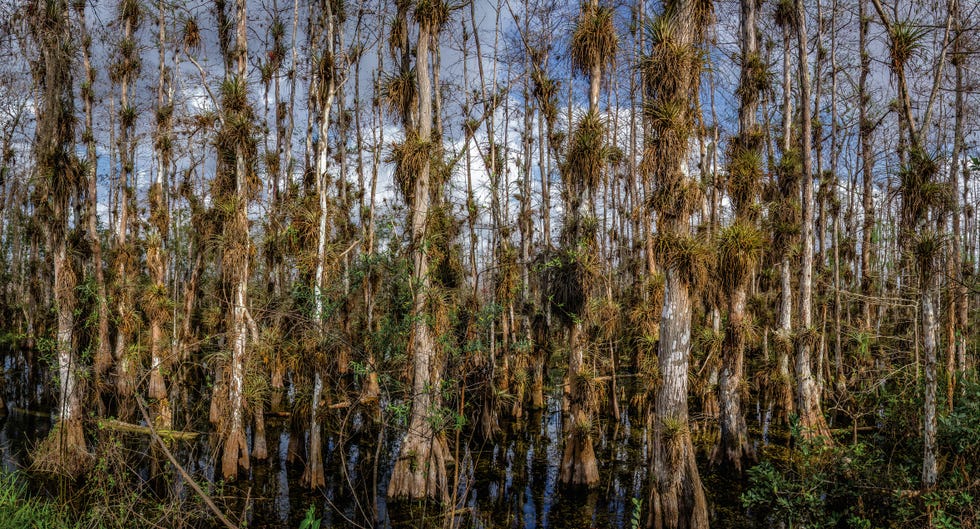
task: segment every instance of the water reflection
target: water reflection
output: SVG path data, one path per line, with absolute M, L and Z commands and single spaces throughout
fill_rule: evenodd
M 450 449 L 458 461 L 448 474 L 459 479 L 454 523 L 443 527 L 475 528 L 582 529 L 596 527 L 628 527 L 633 507 L 632 498 L 645 498 L 646 470 L 645 443 L 641 428 L 633 428 L 633 418 L 625 408 L 618 424 L 607 416 L 600 422 L 596 448 L 602 479 L 596 490 L 566 490 L 557 483 L 563 443 L 562 430 L 561 394 L 549 395 L 547 409 L 527 414 L 523 420 L 502 424 L 503 435 L 493 441 L 480 440 L 468 432 L 450 436 Z M 249 527 L 297 527 L 310 505 L 315 505 L 325 528 L 377 527 L 383 529 L 420 526 L 420 520 L 443 526 L 443 513 L 406 510 L 404 505 L 390 511 L 384 494 L 398 447 L 398 430 L 375 422 L 367 412 L 351 411 L 344 437 L 325 435 L 324 454 L 327 486 L 313 492 L 301 487 L 302 463 L 289 463 L 291 432 L 288 418 L 270 417 L 267 422 L 268 443 L 275 448 L 264 461 L 254 460 L 248 478 L 222 488 L 221 495 L 230 512 L 246 513 Z M 51 418 L 28 414 L 15 407 L 0 429 L 0 454 L 4 470 L 23 469 L 28 463 L 26 452 L 35 440 L 42 438 L 51 426 Z M 215 450 L 206 434 L 194 443 L 181 443 L 174 452 L 190 472 L 204 482 L 215 480 Z M 135 463 L 134 479 L 148 480 L 146 445 Z M 181 495 L 193 494 L 175 477 L 170 489 Z M 137 445 L 149 440 L 136 434 L 128 441 Z

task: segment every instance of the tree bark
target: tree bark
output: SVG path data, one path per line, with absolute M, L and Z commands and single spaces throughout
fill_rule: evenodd
M 409 347 L 412 354 L 413 372 L 411 415 L 408 428 L 404 435 L 386 495 L 391 498 L 428 499 L 446 503 L 450 496 L 445 462 L 450 458 L 444 434 L 434 429 L 429 416 L 440 404 L 439 392 L 441 371 L 438 360 L 438 351 L 430 326 L 425 320 L 432 282 L 429 272 L 429 260 L 425 249 L 426 237 L 426 222 L 429 215 L 431 183 L 431 162 L 427 157 L 414 180 L 410 224 L 414 287 L 412 310 L 413 324 Z M 431 34 L 435 29 L 430 20 L 420 20 L 415 69 L 418 94 L 418 141 L 432 142 L 432 90 L 429 69 L 429 53 Z
M 923 341 L 923 353 L 925 386 L 923 410 L 923 454 L 922 477 L 923 489 L 930 490 L 936 486 L 938 473 L 937 466 L 936 440 L 937 428 L 937 342 L 936 338 L 937 318 L 935 303 L 938 293 L 937 277 L 928 277 L 921 287 L 924 291 L 921 295 L 921 310 Z
M 660 334 L 659 361 L 661 383 L 656 393 L 656 417 L 654 421 L 653 444 L 654 462 L 651 475 L 654 481 L 652 509 L 652 526 L 657 529 L 708 528 L 707 504 L 696 463 L 695 453 L 688 425 L 688 371 L 690 347 L 691 303 L 688 286 L 674 267 L 666 267 L 665 297 Z
M 34 150 L 41 197 L 33 212 L 46 217 L 39 220 L 45 228 L 53 261 L 53 303 L 56 316 L 55 342 L 58 382 L 58 405 L 57 422 L 48 437 L 34 452 L 35 464 L 40 468 L 77 476 L 89 460 L 82 424 L 84 411 L 82 406 L 80 376 L 83 371 L 73 344 L 77 277 L 69 251 L 67 233 L 74 195 L 71 172 L 77 170 L 72 165 L 74 108 L 71 58 L 66 43 L 72 42 L 67 3 L 63 1 L 53 3 L 39 0 L 32 6 L 29 27 L 38 46 L 39 56 L 33 65 L 35 80 L 40 95 L 36 125 Z
M 658 236 L 682 241 L 691 237 L 690 219 L 696 203 L 688 195 L 694 183 L 685 169 L 690 147 L 689 132 L 697 120 L 701 65 L 699 55 L 709 23 L 711 6 L 696 0 L 679 0 L 665 4 L 663 14 L 666 30 L 661 41 L 655 44 L 645 81 L 649 109 L 653 118 L 661 114 L 664 108 L 678 109 L 678 115 L 671 120 L 649 119 L 651 129 L 644 156 L 655 186 L 653 199 L 658 208 Z M 696 463 L 688 416 L 688 368 L 690 359 L 692 306 L 691 297 L 693 274 L 678 264 L 685 259 L 668 258 L 665 263 L 665 290 L 658 349 L 660 384 L 656 390 L 653 429 L 650 516 L 647 524 L 657 529 L 708 528 L 707 505 Z M 667 73 L 657 59 L 674 62 L 677 66 Z
M 713 462 L 740 472 L 755 459 L 754 449 L 750 443 L 742 403 L 742 388 L 744 372 L 746 301 L 751 271 L 746 265 L 754 265 L 754 250 L 744 246 L 736 251 L 744 254 L 740 263 L 722 263 L 732 268 L 726 272 L 733 276 L 733 282 L 724 286 L 728 299 L 729 319 L 722 352 L 722 366 L 718 377 L 720 435 L 719 444 L 712 458 Z M 756 203 L 756 178 L 761 175 L 761 167 L 746 167 L 749 160 L 761 159 L 762 135 L 756 120 L 760 95 L 755 78 L 762 73 L 757 71 L 762 59 L 759 55 L 757 33 L 757 0 L 741 0 L 741 52 L 739 134 L 730 149 L 731 162 L 740 163 L 740 174 L 731 177 L 743 191 L 732 194 L 736 225 L 741 224 L 740 230 L 755 230 L 754 207 Z
M 776 389 L 777 414 L 787 425 L 794 410 L 793 387 L 790 363 L 793 330 L 792 319 L 792 283 L 789 242 L 785 242 L 781 250 L 779 267 L 780 289 L 779 322 L 776 345 L 778 378 Z M 792 141 L 791 46 L 790 27 L 782 26 L 783 46 L 782 112 L 781 151 L 784 158 L 788 155 L 792 147 Z M 783 182 L 779 184 L 783 194 L 778 199 L 784 203 L 793 200 L 792 192 L 797 189 L 795 183 Z M 795 179 L 795 175 L 783 174 L 782 179 Z
M 123 421 L 132 421 L 136 410 L 132 395 L 136 390 L 138 363 L 130 350 L 130 341 L 139 324 L 134 305 L 134 281 L 131 268 L 137 261 L 135 244 L 129 240 L 130 215 L 135 213 L 135 172 L 134 168 L 136 143 L 133 133 L 136 111 L 130 99 L 130 88 L 139 72 L 138 48 L 133 41 L 133 35 L 139 24 L 139 15 L 130 8 L 121 9 L 123 36 L 118 65 L 120 93 L 119 102 L 119 131 L 117 147 L 120 167 L 119 182 L 120 196 L 118 224 L 116 230 L 116 309 L 118 318 L 114 351 L 116 396 L 118 401 L 117 416 Z
M 803 204 L 802 235 L 803 239 L 802 262 L 800 278 L 800 334 L 796 341 L 796 360 L 795 364 L 798 388 L 798 411 L 804 434 L 809 437 L 824 437 L 826 442 L 833 442 L 822 412 L 819 387 L 812 371 L 813 334 L 812 301 L 814 254 L 814 214 L 812 160 L 812 127 L 810 97 L 810 85 L 806 19 L 806 11 L 802 0 L 795 0 L 799 63 L 801 128 L 803 175 L 802 173 Z
M 315 96 L 314 107 L 317 111 L 316 122 L 318 129 L 318 138 L 316 156 L 316 191 L 319 204 L 319 211 L 316 265 L 314 281 L 314 323 L 321 336 L 321 343 L 325 341 L 324 301 L 326 282 L 325 269 L 327 257 L 328 221 L 328 196 L 330 184 L 329 169 L 329 150 L 328 143 L 331 114 L 337 91 L 335 64 L 329 64 L 324 67 L 330 70 L 315 79 Z M 312 488 L 325 486 L 325 480 L 322 456 L 320 414 L 323 386 L 321 371 L 318 364 L 314 369 L 314 383 L 311 407 L 308 458 L 302 480 L 304 484 Z M 335 19 L 332 9 L 332 3 L 329 1 L 324 4 L 326 10 L 324 14 L 325 34 L 323 38 L 326 47 L 323 51 L 324 56 L 321 60 L 333 60 L 335 53 L 334 45 Z
M 232 284 L 232 308 L 229 334 L 232 344 L 232 356 L 227 379 L 227 413 L 222 459 L 222 475 L 229 480 L 235 479 L 240 469 L 247 471 L 250 467 L 249 450 L 245 433 L 245 368 L 248 352 L 248 285 L 251 254 L 248 213 L 250 168 L 244 138 L 236 138 L 234 150 L 234 188 L 236 206 L 226 230 L 225 262 L 231 266 L 226 271 Z M 236 82 L 247 83 L 247 21 L 246 0 L 236 0 L 236 41 L 234 51 Z M 250 116 L 250 112 L 244 108 L 228 109 Z
M 871 330 L 872 322 L 874 286 L 872 277 L 873 237 L 875 226 L 873 169 L 874 165 L 874 153 L 872 143 L 872 138 L 874 127 L 868 112 L 870 97 L 867 86 L 870 73 L 871 58 L 867 46 L 869 22 L 866 5 L 867 0 L 859 0 L 859 45 L 860 63 L 859 86 L 859 139 L 863 186 L 862 198 L 863 220 L 861 251 L 861 292 L 864 297 L 862 303 L 862 326 L 865 333 Z
M 158 3 L 158 17 L 159 74 L 157 92 L 157 128 L 154 146 L 157 159 L 156 178 L 149 191 L 150 215 L 150 232 L 147 243 L 147 263 L 152 281 L 148 297 L 151 306 L 144 307 L 150 314 L 150 353 L 151 359 L 149 391 L 151 415 L 161 429 L 172 429 L 172 413 L 164 373 L 170 370 L 168 356 L 170 349 L 167 343 L 164 327 L 170 319 L 171 314 L 165 299 L 169 298 L 166 277 L 168 266 L 168 257 L 165 246 L 169 230 L 169 212 L 167 208 L 168 182 L 167 176 L 170 164 L 170 135 L 172 108 L 166 98 L 167 72 L 165 51 L 166 35 L 166 6 L 162 1 Z
M 78 10 L 79 22 L 81 30 L 83 67 L 85 71 L 85 81 L 81 91 L 84 113 L 84 123 L 83 142 L 86 148 L 87 178 L 87 201 L 86 222 L 87 234 L 92 245 L 92 270 L 96 287 L 98 323 L 93 367 L 95 379 L 94 391 L 101 409 L 102 390 L 112 362 L 111 344 L 109 337 L 109 315 L 108 298 L 102 257 L 102 242 L 97 227 L 98 213 L 97 154 L 93 123 L 95 72 L 91 62 L 91 41 L 84 8 Z

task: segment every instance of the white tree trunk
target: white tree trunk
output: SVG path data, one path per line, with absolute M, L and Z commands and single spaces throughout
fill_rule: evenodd
M 446 503 L 450 496 L 445 462 L 449 455 L 444 433 L 434 431 L 429 415 L 435 407 L 439 406 L 440 368 L 436 360 L 438 355 L 432 331 L 423 316 L 427 311 L 427 302 L 431 287 L 428 259 L 425 248 L 426 225 L 430 204 L 430 161 L 426 160 L 414 181 L 410 224 L 412 240 L 414 290 L 412 316 L 414 322 L 409 346 L 413 359 L 413 373 L 411 419 L 402 441 L 387 493 L 390 498 L 430 499 Z M 418 133 L 420 142 L 429 142 L 432 138 L 432 90 L 429 69 L 430 36 L 433 29 L 427 21 L 421 21 L 416 56 L 416 76 L 419 106 Z

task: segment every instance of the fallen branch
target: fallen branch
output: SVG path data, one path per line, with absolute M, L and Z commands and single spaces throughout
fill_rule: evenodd
M 866 432 L 877 431 L 879 428 L 875 426 L 860 426 L 856 428 L 850 427 L 837 428 L 829 430 L 834 434 L 851 433 L 855 431 L 862 432 Z
M 51 415 L 50 413 L 41 411 L 31 410 L 19 407 L 8 407 L 8 410 L 12 412 L 17 414 L 26 415 L 45 418 L 49 418 Z
M 209 496 L 177 461 L 153 426 L 140 395 L 136 395 L 137 404 L 143 417 L 147 422 L 151 437 L 156 441 L 167 458 L 193 490 L 199 495 L 206 505 L 228 529 L 239 529 L 217 506 Z
M 114 419 L 103 419 L 98 422 L 100 428 L 110 429 L 116 431 L 148 435 L 152 435 L 151 428 L 146 426 L 128 423 Z M 198 437 L 199 433 L 186 431 L 162 429 L 156 431 L 161 437 L 169 439 L 186 440 L 192 440 Z
M 323 407 L 326 409 L 333 410 L 350 408 L 353 403 L 349 400 L 338 402 Z M 278 417 L 287 418 L 292 416 L 292 413 L 287 411 L 265 411 L 264 415 L 268 417 Z M 366 404 L 375 399 L 365 397 L 358 400 L 356 404 Z

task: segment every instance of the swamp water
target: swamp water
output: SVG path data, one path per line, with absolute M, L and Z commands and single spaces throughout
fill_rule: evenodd
M 608 413 L 601 414 L 599 431 L 594 440 L 601 477 L 600 485 L 591 491 L 566 489 L 557 482 L 562 446 L 561 393 L 549 394 L 547 410 L 530 413 L 523 420 L 505 422 L 495 441 L 478 440 L 468 428 L 448 434 L 449 449 L 457 461 L 447 472 L 458 483 L 451 525 L 446 514 L 431 507 L 386 503 L 385 491 L 398 445 L 399 429 L 378 424 L 363 410 L 349 410 L 326 425 L 325 432 L 345 431 L 343 443 L 337 434 L 324 435 L 326 486 L 313 492 L 301 485 L 302 463 L 288 462 L 291 437 L 289 418 L 269 416 L 266 425 L 268 459 L 251 461 L 251 470 L 229 485 L 216 480 L 219 461 L 210 435 L 201 435 L 192 441 L 172 441 L 171 450 L 186 470 L 207 489 L 230 518 L 252 528 L 297 528 L 312 505 L 323 529 L 376 527 L 387 529 L 427 527 L 555 529 L 630 528 L 638 500 L 648 501 L 647 451 L 644 430 L 635 410 L 624 409 L 618 424 Z M 45 394 L 42 387 L 33 392 L 7 391 L 9 414 L 0 419 L 0 459 L 4 473 L 24 470 L 30 465 L 29 452 L 49 431 L 53 420 L 44 411 L 28 411 L 30 401 Z M 131 479 L 144 486 L 153 482 L 161 497 L 193 498 L 194 493 L 164 461 L 162 479 L 152 479 L 153 458 L 148 435 L 107 431 L 94 420 L 86 427 L 102 439 L 110 434 L 125 455 Z M 739 503 L 739 484 L 700 465 L 714 527 L 752 527 Z M 28 493 L 61 502 L 71 495 L 70 488 L 23 472 L 29 478 Z M 87 509 L 87 505 L 72 504 L 76 511 Z

